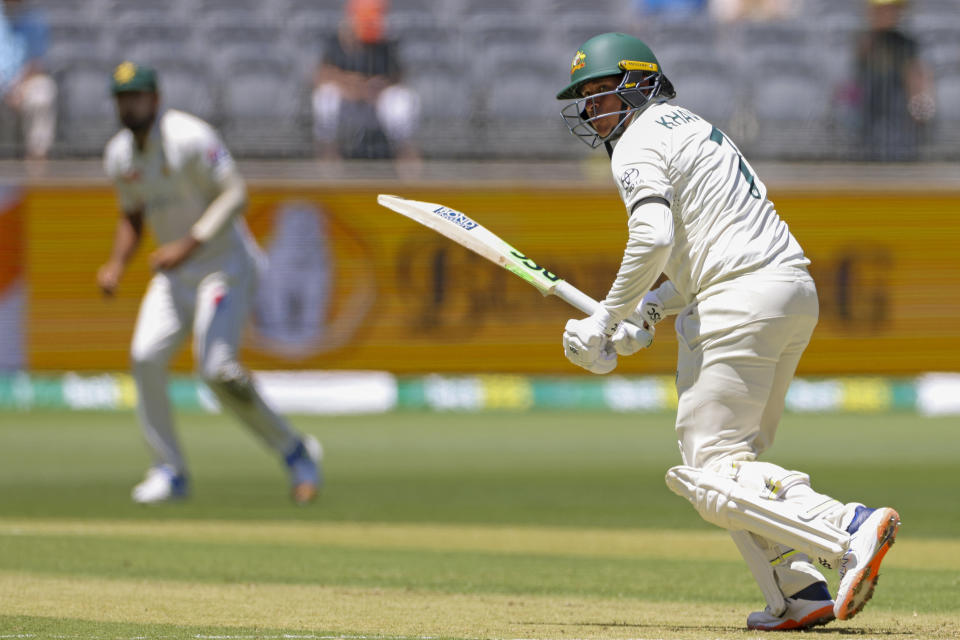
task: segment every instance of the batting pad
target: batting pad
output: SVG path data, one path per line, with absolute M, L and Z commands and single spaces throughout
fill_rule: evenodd
M 827 519 L 843 507 L 837 501 L 812 493 L 815 499 L 797 501 L 763 497 L 758 493 L 742 486 L 731 478 L 709 471 L 686 466 L 675 466 L 667 472 L 666 483 L 673 492 L 687 499 L 705 520 L 723 528 L 734 531 L 743 530 L 805 552 L 814 557 L 821 558 L 826 566 L 834 566 L 848 547 L 850 535 Z
M 750 533 L 744 530 L 730 531 L 732 538 L 758 584 L 770 610 L 771 615 L 780 616 L 787 610 L 787 603 L 768 559 L 763 551 L 755 541 Z

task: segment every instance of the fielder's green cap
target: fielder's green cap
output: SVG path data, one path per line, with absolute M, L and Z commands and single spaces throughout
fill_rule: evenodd
M 138 91 L 157 92 L 157 74 L 153 68 L 128 61 L 124 61 L 117 66 L 112 73 L 111 90 L 113 94 Z

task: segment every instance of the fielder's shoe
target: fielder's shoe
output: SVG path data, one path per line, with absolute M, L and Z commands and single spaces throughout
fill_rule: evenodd
M 747 624 L 748 629 L 766 631 L 805 630 L 817 626 L 827 624 L 835 619 L 834 610 L 834 602 L 831 598 L 826 582 L 817 582 L 785 599 L 788 607 L 785 612 L 779 616 L 772 615 L 768 606 L 764 611 L 751 613 L 748 617 Z
M 847 529 L 851 536 L 849 548 L 843 556 L 839 570 L 840 580 L 834 611 L 837 619 L 850 619 L 862 610 L 873 594 L 878 578 L 880 563 L 893 543 L 900 525 L 900 515 L 892 508 L 867 509 L 866 507 L 858 507 L 852 522 Z
M 144 480 L 134 487 L 131 494 L 134 501 L 141 504 L 149 504 L 186 498 L 188 491 L 188 484 L 186 474 L 178 473 L 173 467 L 164 464 L 150 468 L 147 472 Z
M 306 435 L 296 446 L 292 452 L 285 457 L 290 476 L 292 497 L 297 504 L 306 504 L 315 499 L 323 480 L 321 460 L 323 455 L 322 445 L 312 436 Z

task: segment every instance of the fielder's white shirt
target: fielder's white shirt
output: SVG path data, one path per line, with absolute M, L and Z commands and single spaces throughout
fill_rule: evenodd
M 121 209 L 125 212 L 143 211 L 159 245 L 173 241 L 189 234 L 193 226 L 220 192 L 217 180 L 234 167 L 234 161 L 215 130 L 203 120 L 182 111 L 167 109 L 158 114 L 143 151 L 137 150 L 132 132 L 126 128 L 115 135 L 106 146 L 104 161 L 105 171 L 115 186 Z M 208 274 L 217 271 L 238 276 L 255 264 L 259 252 L 242 217 L 238 217 L 198 249 L 188 261 L 169 274 L 188 281 L 198 281 Z
M 670 243 L 669 254 L 661 268 L 688 303 L 714 285 L 753 272 L 803 267 L 810 262 L 767 196 L 767 189 L 736 147 L 719 129 L 686 109 L 662 101 L 641 112 L 628 127 L 614 149 L 610 166 L 629 216 L 648 198 L 661 198 L 669 204 L 672 222 L 666 212 L 643 220 L 630 219 L 631 240 L 636 229 L 642 238 L 664 238 Z M 638 280 L 644 280 L 638 294 L 643 295 L 660 273 L 643 273 L 644 251 L 654 256 L 657 248 L 646 241 L 629 248 L 616 283 L 605 301 L 609 307 L 634 306 Z M 635 215 L 644 214 L 642 206 Z

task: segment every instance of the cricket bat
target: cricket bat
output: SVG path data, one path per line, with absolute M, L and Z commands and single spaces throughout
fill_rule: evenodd
M 553 295 L 586 314 L 592 314 L 599 305 L 597 301 L 536 262 L 463 213 L 444 205 L 407 199 L 393 195 L 380 194 L 377 199 L 379 204 L 411 219 L 437 232 L 516 275 L 535 287 L 544 296 Z M 652 329 L 638 316 L 627 319 L 629 323 L 652 333 Z

